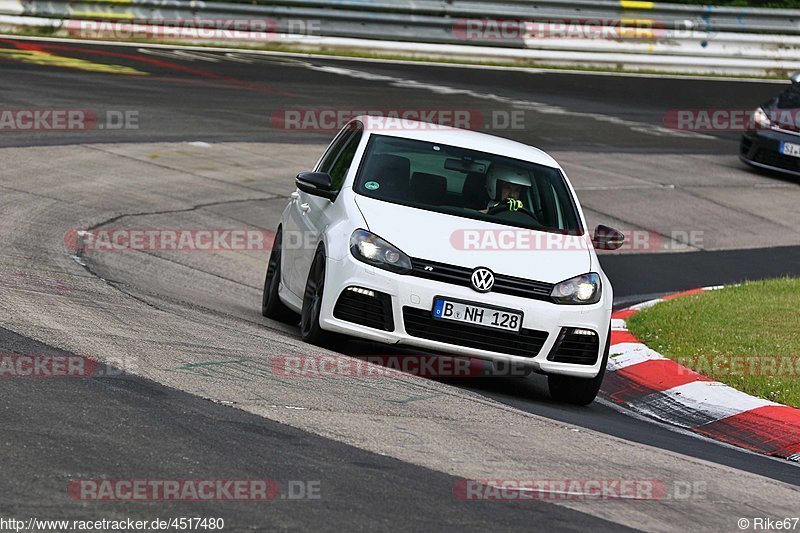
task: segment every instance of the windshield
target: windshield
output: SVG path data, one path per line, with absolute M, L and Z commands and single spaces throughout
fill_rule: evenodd
M 563 176 L 558 169 L 487 153 L 430 142 L 372 134 L 353 189 L 359 194 L 384 201 L 467 218 L 536 230 L 577 234 L 583 234 L 574 203 Z

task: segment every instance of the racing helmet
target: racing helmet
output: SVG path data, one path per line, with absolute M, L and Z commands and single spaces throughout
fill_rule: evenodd
M 526 170 L 507 164 L 494 162 L 496 163 L 492 163 L 487 173 L 486 186 L 487 193 L 492 200 L 497 200 L 499 191 L 498 181 L 521 185 L 525 187 L 532 187 L 530 175 Z

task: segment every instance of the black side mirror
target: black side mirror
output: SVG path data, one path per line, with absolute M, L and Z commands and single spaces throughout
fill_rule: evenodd
M 796 87 L 800 87 L 800 72 L 795 72 L 790 75 L 790 79 L 792 83 L 792 85 Z
M 331 178 L 328 173 L 318 172 L 300 172 L 296 178 L 296 185 L 298 189 L 309 194 L 333 200 L 336 196 L 336 192 L 331 191 L 332 183 Z
M 613 228 L 603 225 L 599 225 L 595 228 L 594 237 L 591 239 L 593 244 L 596 249 L 609 250 L 614 250 L 618 249 L 623 245 L 625 237 L 623 233 Z

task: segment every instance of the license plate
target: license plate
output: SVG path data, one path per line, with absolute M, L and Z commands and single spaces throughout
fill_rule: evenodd
M 792 156 L 800 158 L 800 144 L 796 144 L 787 142 L 781 142 L 780 151 L 783 154 Z
M 486 307 L 458 301 L 443 299 L 434 299 L 433 316 L 435 318 L 479 325 L 509 331 L 520 331 L 523 314 L 507 310 Z

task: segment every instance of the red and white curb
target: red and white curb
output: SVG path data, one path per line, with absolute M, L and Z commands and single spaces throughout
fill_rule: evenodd
M 726 443 L 742 447 L 756 452 L 800 462 L 800 410 L 749 395 L 684 367 L 653 350 L 635 338 L 627 329 L 625 320 L 640 310 L 664 300 L 720 288 L 709 287 L 679 293 L 660 299 L 653 300 L 613 313 L 610 354 L 601 394 L 611 401 L 638 413 Z

